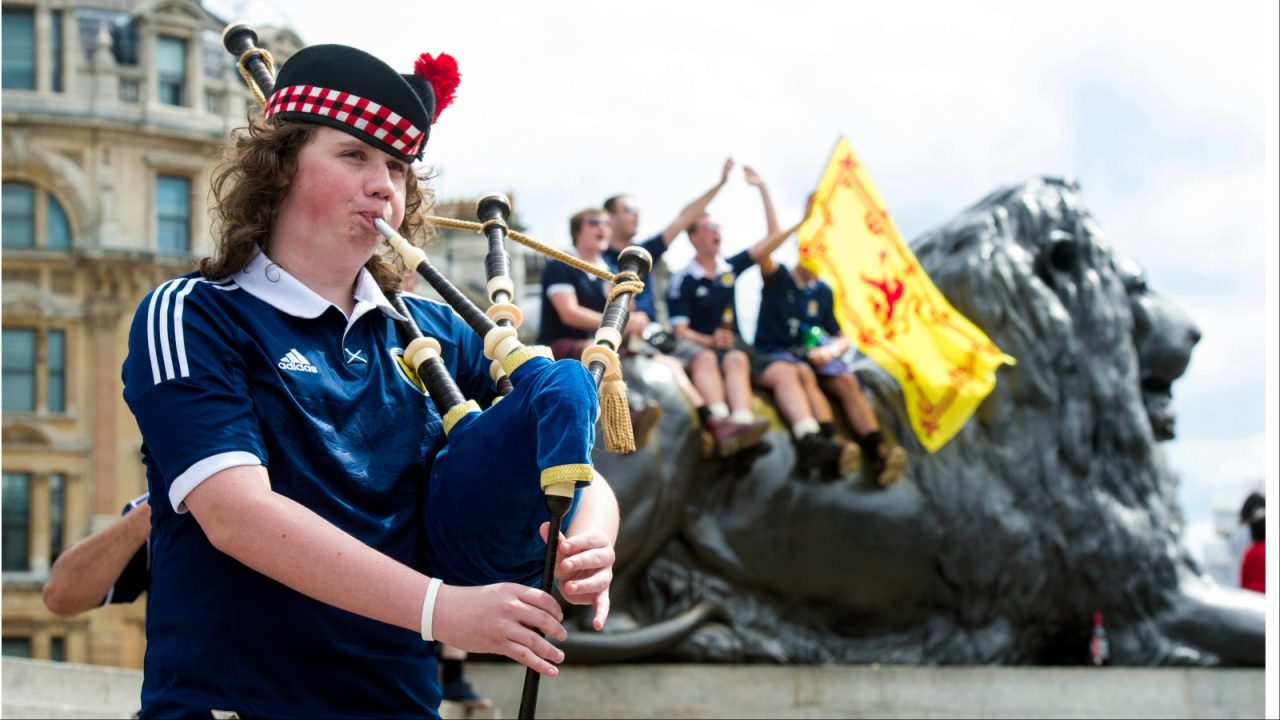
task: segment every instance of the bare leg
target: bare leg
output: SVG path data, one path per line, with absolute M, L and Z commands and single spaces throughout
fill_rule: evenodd
M 816 374 L 807 363 L 795 364 L 799 380 L 802 385 L 815 419 L 821 423 L 831 422 L 833 418 L 832 407 L 825 394 L 819 386 Z
M 817 391 L 816 378 L 806 365 L 775 360 L 757 379 L 758 384 L 772 390 L 780 412 L 790 426 L 796 441 L 796 470 L 807 477 L 817 470 L 829 479 L 851 473 L 861 457 L 856 445 L 822 435 L 819 422 L 829 422 L 831 418 L 830 405 L 823 399 L 824 416 L 817 416 L 810 402 L 811 388 Z
M 783 361 L 774 361 L 757 378 L 758 384 L 773 392 L 780 412 L 790 427 L 800 420 L 813 417 L 805 391 L 795 364 Z
M 752 399 L 749 362 L 746 354 L 738 350 L 731 350 L 725 356 L 722 361 L 724 385 L 731 411 L 750 411 Z
M 653 360 L 669 368 L 678 387 L 696 408 L 702 406 L 707 402 L 703 396 L 693 384 L 681 363 L 673 356 L 659 354 L 653 356 Z
M 875 415 L 860 388 L 855 378 L 849 373 L 834 377 L 824 377 L 820 379 L 823 387 L 839 399 L 848 420 L 856 436 L 862 436 L 880 429 Z
M 725 403 L 725 386 L 715 354 L 708 350 L 698 354 L 689 364 L 689 374 L 692 384 L 705 400 L 707 404 Z

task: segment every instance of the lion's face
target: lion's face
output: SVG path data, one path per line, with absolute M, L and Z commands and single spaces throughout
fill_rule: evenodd
M 978 212 L 1006 213 L 1014 230 L 1010 235 L 1032 256 L 1035 276 L 1053 295 L 1073 324 L 1086 349 L 1094 339 L 1093 351 L 1112 353 L 1116 359 L 1131 351 L 1137 359 L 1136 383 L 1155 441 L 1173 439 L 1176 425 L 1171 393 L 1173 382 L 1185 372 L 1193 349 L 1202 334 L 1183 309 L 1149 287 L 1143 268 L 1108 244 L 1095 220 L 1079 204 L 1078 188 L 1074 182 L 1048 179 L 988 199 L 974 209 Z M 1128 327 L 1127 336 L 1122 339 L 1113 332 Z
M 1157 440 L 1169 440 L 1175 436 L 1175 419 L 1171 395 L 1172 383 L 1184 373 L 1190 360 L 1192 350 L 1202 336 L 1199 329 L 1184 311 L 1148 287 L 1144 270 L 1135 263 L 1126 261 L 1118 267 L 1128 294 L 1133 321 L 1133 341 L 1138 354 L 1143 400 Z

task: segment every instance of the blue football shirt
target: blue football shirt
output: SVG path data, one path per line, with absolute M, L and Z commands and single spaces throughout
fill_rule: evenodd
M 541 279 L 542 287 L 541 314 L 538 343 L 548 345 L 554 341 L 567 338 L 582 339 L 593 337 L 596 332 L 569 326 L 561 320 L 555 306 L 550 300 L 550 296 L 559 292 L 573 293 L 579 305 L 585 309 L 603 313 L 607 302 L 608 291 L 604 280 L 589 274 L 560 261 L 552 259 L 547 262 L 543 269 Z
M 773 274 L 764 279 L 754 346 L 763 353 L 792 350 L 802 345 L 803 333 L 811 326 L 821 327 L 829 336 L 836 336 L 841 332 L 834 313 L 834 297 L 830 286 L 819 279 L 805 287 L 800 287 L 787 267 L 779 264 Z
M 709 274 L 695 259 L 690 261 L 689 265 L 673 277 L 668 290 L 668 303 L 669 321 L 672 326 L 687 324 L 693 331 L 710 335 L 727 319 L 731 320 L 735 334 L 739 334 L 736 315 L 733 311 L 735 296 L 735 278 L 756 263 L 745 250 L 727 259 L 717 256 L 717 270 Z
M 361 541 L 411 567 L 425 569 L 422 505 L 427 467 L 444 440 L 439 410 L 401 364 L 395 313 L 369 274 L 362 270 L 355 291 L 356 307 L 350 318 L 260 253 L 242 272 L 217 283 L 192 274 L 169 281 L 147 295 L 135 314 L 123 374 L 126 400 L 139 425 L 152 501 L 152 576 L 147 615 L 148 645 L 144 667 L 143 716 L 208 715 L 212 709 L 231 710 L 245 716 L 309 717 L 435 716 L 440 697 L 433 652 L 417 633 L 361 617 L 308 598 L 252 570 L 213 548 L 182 503 L 188 492 L 217 471 L 240 465 L 266 465 L 275 491 L 301 503 Z M 405 302 L 424 333 L 439 340 L 443 358 L 465 395 L 487 403 L 493 390 L 480 340 L 447 306 L 408 295 Z

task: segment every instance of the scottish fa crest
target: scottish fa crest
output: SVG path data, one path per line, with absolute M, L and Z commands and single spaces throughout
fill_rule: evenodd
M 393 360 L 399 375 L 404 381 L 415 388 L 424 395 L 428 395 L 427 388 L 416 372 L 405 359 L 403 349 L 399 347 L 393 347 L 388 351 Z

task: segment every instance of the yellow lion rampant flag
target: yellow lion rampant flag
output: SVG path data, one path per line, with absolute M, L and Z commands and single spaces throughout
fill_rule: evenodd
M 1015 359 L 1001 352 L 981 330 L 954 309 L 937 289 L 899 235 L 865 169 L 847 141 L 841 137 L 814 196 L 812 212 L 798 232 L 801 258 L 811 259 L 834 291 L 836 317 L 844 332 L 867 355 L 896 378 L 903 392 L 910 421 L 921 444 L 931 453 L 939 449 L 959 431 L 995 385 L 995 370 L 1004 363 L 1015 364 Z

